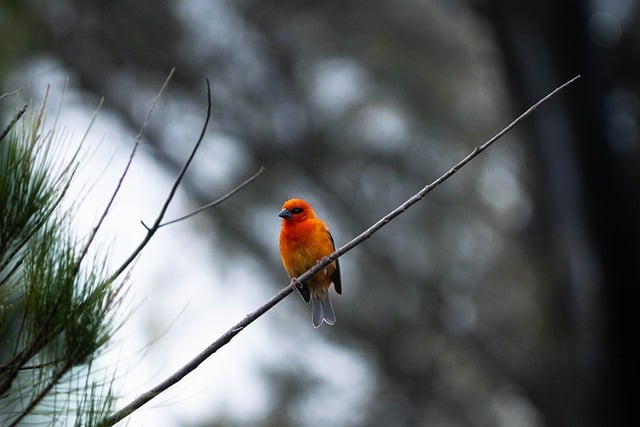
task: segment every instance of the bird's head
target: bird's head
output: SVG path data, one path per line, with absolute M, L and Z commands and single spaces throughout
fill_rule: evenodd
M 283 205 L 281 210 L 278 215 L 280 217 L 287 222 L 297 222 L 302 221 L 309 218 L 314 218 L 315 214 L 313 210 L 309 204 L 305 201 L 301 199 L 295 198 L 286 201 Z

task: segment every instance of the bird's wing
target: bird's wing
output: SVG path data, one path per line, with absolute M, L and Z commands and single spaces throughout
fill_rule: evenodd
M 332 280 L 335 289 L 338 294 L 342 294 L 342 289 L 340 269 L 339 260 L 337 259 L 336 258 L 335 263 L 336 268 L 331 280 Z M 328 234 L 334 251 L 335 251 L 335 244 L 332 236 L 330 232 L 327 231 Z

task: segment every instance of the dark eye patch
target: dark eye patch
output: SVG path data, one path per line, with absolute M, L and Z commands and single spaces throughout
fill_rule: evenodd
M 294 207 L 296 208 L 291 209 L 291 213 L 296 214 L 302 213 L 303 211 L 303 209 L 298 207 Z

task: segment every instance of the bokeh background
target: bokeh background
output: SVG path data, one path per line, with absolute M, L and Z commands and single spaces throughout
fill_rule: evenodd
M 89 153 L 77 182 L 84 199 L 78 233 L 87 233 L 110 194 L 156 93 L 172 67 L 177 70 L 144 133 L 144 144 L 101 239 L 117 265 L 145 234 L 138 220 L 152 220 L 198 134 L 205 113 L 205 79 L 212 81 L 213 117 L 202 148 L 169 215 L 175 217 L 217 198 L 263 165 L 267 169 L 253 184 L 219 207 L 161 231 L 133 269 L 125 323 L 99 362 L 106 373 L 114 371 L 118 408 L 167 376 L 288 282 L 277 249 L 280 204 L 289 197 L 306 197 L 330 226 L 340 246 L 439 175 L 557 85 L 580 73 L 583 77 L 414 208 L 342 258 L 344 295 L 334 298 L 337 326 L 313 330 L 308 309 L 297 296 L 290 296 L 175 387 L 132 416 L 129 425 L 180 426 L 619 426 L 632 425 L 638 396 L 637 299 L 640 282 L 640 211 L 637 192 L 640 167 L 640 5 L 634 0 L 418 1 L 312 1 L 4 0 L 0 5 L 0 91 L 21 93 L 1 100 L 6 118 L 22 100 L 40 102 L 47 84 L 51 84 L 50 106 L 56 106 L 68 78 L 61 118 L 71 140 L 80 138 L 102 96 L 105 103 L 85 145 Z

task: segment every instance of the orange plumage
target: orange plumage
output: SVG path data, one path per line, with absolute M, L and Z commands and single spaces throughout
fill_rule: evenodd
M 315 265 L 318 261 L 334 252 L 335 248 L 333 239 L 325 223 L 317 217 L 309 204 L 305 200 L 293 198 L 285 202 L 278 216 L 283 218 L 279 241 L 281 256 L 284 268 L 293 280 Z M 296 288 L 307 304 L 311 300 L 312 308 L 312 321 L 315 328 L 319 327 L 323 320 L 330 325 L 335 324 L 335 316 L 329 296 L 329 290 L 332 282 L 337 293 L 342 294 L 340 272 L 338 259 L 328 265 L 302 284 L 297 284 Z

